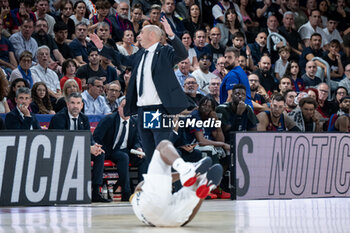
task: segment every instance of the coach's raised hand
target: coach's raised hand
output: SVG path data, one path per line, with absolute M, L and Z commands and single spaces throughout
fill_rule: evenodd
M 173 38 L 175 34 L 174 33 L 165 16 L 163 16 L 160 21 L 161 21 L 161 22 L 163 26 L 165 31 L 169 38 Z

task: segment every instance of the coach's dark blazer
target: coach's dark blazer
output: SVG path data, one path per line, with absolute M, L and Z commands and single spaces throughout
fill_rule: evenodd
M 175 75 L 173 68 L 176 64 L 188 57 L 188 53 L 186 49 L 179 38 L 175 36 L 175 38 L 169 42 L 172 46 L 158 44 L 157 48 L 156 48 L 152 63 L 152 77 L 158 94 L 167 113 L 172 114 L 176 114 L 187 108 L 189 104 L 185 95 Z M 137 95 L 136 83 L 137 71 L 145 49 L 140 49 L 138 52 L 130 56 L 125 56 L 115 51 L 116 60 L 120 60 L 121 64 L 123 65 L 132 67 L 132 75 L 129 82 L 126 98 L 127 100 L 124 109 L 124 113 L 127 115 L 137 114 L 137 107 L 136 105 L 138 96 Z
M 49 129 L 56 129 L 69 130 L 70 128 L 70 119 L 68 113 L 68 109 L 65 107 L 59 112 L 54 115 L 51 119 L 48 130 Z M 87 116 L 82 113 L 79 113 L 78 120 L 77 124 L 78 130 L 88 130 L 90 133 L 90 124 Z M 92 136 L 91 137 L 91 145 L 95 144 L 94 143 Z
M 36 114 L 31 113 L 31 117 L 24 117 L 24 119 L 23 119 L 18 110 L 16 106 L 12 111 L 7 114 L 5 118 L 5 123 L 6 129 L 17 129 L 17 130 L 21 129 L 26 130 L 30 130 L 31 125 L 33 128 L 34 129 L 41 129 L 40 125 L 35 115 Z
M 119 128 L 121 123 L 120 121 L 120 117 L 118 112 L 114 112 L 114 113 L 105 117 L 101 119 L 95 130 L 93 135 L 94 139 L 97 143 L 101 144 L 107 155 L 111 155 L 113 150 L 113 146 L 118 134 Z M 141 148 L 141 146 L 137 132 L 137 124 L 136 119 L 130 116 L 129 127 L 128 142 L 127 149 L 134 149 Z

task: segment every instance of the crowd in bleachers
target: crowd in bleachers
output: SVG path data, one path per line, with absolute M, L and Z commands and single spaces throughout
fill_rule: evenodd
M 17 109 L 23 117 L 29 114 L 54 114 L 64 110 L 69 96 L 76 92 L 81 93 L 84 105 L 82 112 L 89 115 L 108 115 L 118 111 L 118 107 L 126 94 L 132 68 L 123 66 L 116 55 L 116 51 L 126 56 L 134 55 L 141 47 L 138 36 L 145 25 L 155 25 L 165 30 L 160 17 L 165 17 L 176 35 L 180 38 L 189 56 L 174 67 L 175 74 L 191 105 L 182 115 L 186 114 L 198 120 L 219 119 L 222 123 L 221 128 L 176 128 L 177 134 L 172 140 L 180 152 L 189 161 L 197 161 L 204 152 L 215 157 L 217 161 L 226 164 L 231 131 L 287 131 L 320 132 L 332 131 L 349 132 L 350 128 L 350 17 L 350 0 L 230 0 L 206 1 L 198 0 L 36 0 L 0 0 L 0 113 L 8 113 Z M 24 87 L 31 89 L 31 100 L 18 100 L 18 90 Z M 0 118 L 0 127 L 12 129 L 16 127 Z M 166 45 L 169 39 L 163 30 L 162 44 Z

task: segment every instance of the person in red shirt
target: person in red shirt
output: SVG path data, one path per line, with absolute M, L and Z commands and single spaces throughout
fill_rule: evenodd
M 77 66 L 73 59 L 68 59 L 62 63 L 62 71 L 64 75 L 64 76 L 60 81 L 60 86 L 63 91 L 63 89 L 64 83 L 69 79 L 74 79 L 78 84 L 80 91 L 82 91 L 82 87 L 81 80 L 77 77 L 75 75 L 77 70 Z

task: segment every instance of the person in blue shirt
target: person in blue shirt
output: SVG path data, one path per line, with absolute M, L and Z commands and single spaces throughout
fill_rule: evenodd
M 248 78 L 245 72 L 239 65 L 238 61 L 240 53 L 241 52 L 237 49 L 230 47 L 225 50 L 225 69 L 230 70 L 229 72 L 224 78 L 221 84 L 220 89 L 220 104 L 231 101 L 231 97 L 232 89 L 235 84 L 243 84 L 246 88 L 246 96 L 245 103 L 249 105 L 253 108 L 251 97 L 250 85 L 249 84 Z

